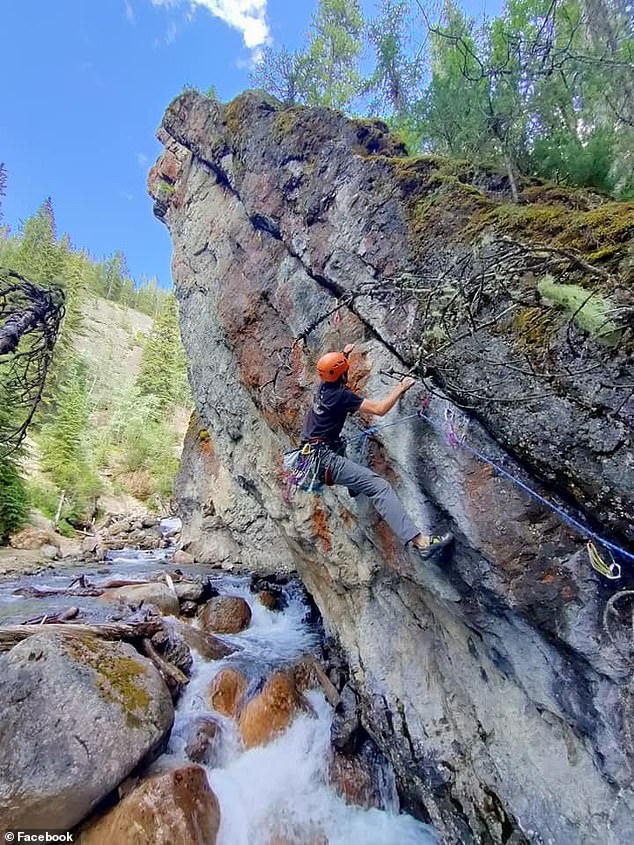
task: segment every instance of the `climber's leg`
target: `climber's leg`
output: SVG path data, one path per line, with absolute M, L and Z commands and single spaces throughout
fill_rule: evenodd
M 420 531 L 408 516 L 389 483 L 382 477 L 373 471 L 354 462 L 347 458 L 331 453 L 329 463 L 333 484 L 346 486 L 352 495 L 362 493 L 370 498 L 377 511 L 404 545 L 420 535 Z

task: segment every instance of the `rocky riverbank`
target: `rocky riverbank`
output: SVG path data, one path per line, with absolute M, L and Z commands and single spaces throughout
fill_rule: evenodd
M 0 773 L 0 828 L 76 829 L 81 843 L 131 842 L 142 827 L 145 842 L 177 842 L 189 845 L 304 845 L 308 843 L 348 841 L 352 829 L 361 831 L 364 843 L 433 842 L 433 835 L 412 818 L 398 815 L 399 803 L 389 766 L 360 724 L 356 702 L 347 692 L 347 669 L 335 652 L 325 649 L 318 620 L 298 581 L 288 576 L 232 577 L 204 567 L 174 568 L 163 551 L 112 551 L 96 570 L 87 564 L 1 583 L 0 688 L 3 702 Z M 259 778 L 263 754 L 280 773 L 277 792 Z M 58 613 L 59 602 L 75 606 L 73 615 Z M 38 626 L 28 618 L 35 604 L 41 609 Z M 290 774 L 303 765 L 303 780 Z

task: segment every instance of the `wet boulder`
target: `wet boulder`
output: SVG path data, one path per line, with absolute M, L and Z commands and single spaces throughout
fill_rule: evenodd
M 238 715 L 242 701 L 248 686 L 248 680 L 240 671 L 232 667 L 227 667 L 219 672 L 214 678 L 210 686 L 208 696 L 210 705 L 218 712 L 225 716 L 234 717 Z
M 246 704 L 241 712 L 239 720 L 239 729 L 243 744 L 247 748 L 264 745 L 272 741 L 289 727 L 299 706 L 299 697 L 293 681 L 283 672 L 275 672 L 267 681 L 259 694 Z
M 160 582 L 148 582 L 147 584 L 131 585 L 109 589 L 102 594 L 101 600 L 108 602 L 122 602 L 133 605 L 150 604 L 156 606 L 163 615 L 179 615 L 179 603 L 177 595 L 167 585 Z
M 175 666 L 184 674 L 189 677 L 191 670 L 193 659 L 189 648 L 183 637 L 175 631 L 162 629 L 152 636 L 152 643 L 164 659 L 171 664 Z
M 174 582 L 174 590 L 180 602 L 197 602 L 201 600 L 203 595 L 203 584 L 199 581 L 184 580 L 180 581 Z
M 220 811 L 218 801 L 208 783 L 205 771 L 201 766 L 191 764 L 160 774 L 143 782 L 107 813 L 84 829 L 79 838 L 80 845 L 102 845 L 106 843 L 132 845 L 214 845 L 220 824 Z
M 371 766 L 365 758 L 359 755 L 349 756 L 334 752 L 330 761 L 327 778 L 329 783 L 346 804 L 362 807 L 367 809 L 372 808 L 384 809 L 379 789 L 373 777 L 373 771 Z
M 202 763 L 212 766 L 215 764 L 221 735 L 221 729 L 219 723 L 210 716 L 199 716 L 187 726 L 185 734 L 186 743 L 185 748 L 185 754 L 191 762 Z
M 189 647 L 195 650 L 202 656 L 209 660 L 219 660 L 235 652 L 236 648 L 228 645 L 218 638 L 199 629 L 190 624 L 184 624 L 179 628 L 179 632 Z
M 197 615 L 198 609 L 198 604 L 195 602 L 186 600 L 181 602 L 180 606 L 180 610 L 181 616 L 187 617 L 191 618 Z
M 203 630 L 215 633 L 237 633 L 247 628 L 251 621 L 252 612 L 249 605 L 243 598 L 234 596 L 219 596 L 210 599 L 201 611 L 200 620 Z
M 283 594 L 281 591 L 274 592 L 270 590 L 263 590 L 258 593 L 258 597 L 262 605 L 271 611 L 278 612 L 284 609 L 285 605 Z
M 6 828 L 71 828 L 83 818 L 139 764 L 159 752 L 171 727 L 174 713 L 170 694 L 156 668 L 127 644 L 105 642 L 94 639 L 42 633 L 26 639 L 0 658 L 0 697 L 3 711 L 0 723 L 0 818 Z
M 182 550 L 177 550 L 174 554 L 172 560 L 173 563 L 179 565 L 192 565 L 195 561 L 194 557 L 190 554 Z

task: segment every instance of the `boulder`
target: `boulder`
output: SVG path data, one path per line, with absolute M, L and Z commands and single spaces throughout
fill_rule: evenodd
M 329 764 L 327 779 L 330 784 L 346 804 L 362 807 L 367 809 L 372 808 L 384 809 L 379 789 L 374 782 L 372 767 L 366 759 L 360 756 L 348 756 L 334 752 Z
M 203 597 L 203 584 L 198 581 L 183 580 L 179 582 L 174 582 L 174 588 L 179 601 L 184 602 L 184 601 L 197 602 Z
M 37 528 L 32 526 L 28 526 L 11 537 L 9 542 L 11 547 L 16 549 L 31 550 L 37 550 L 47 546 L 53 546 L 59 552 L 59 538 L 52 529 L 44 528 Z
M 92 535 L 84 538 L 81 544 L 81 551 L 87 554 L 92 554 L 96 552 L 99 545 L 99 537 L 96 535 Z
M 228 596 L 218 596 L 209 600 L 201 611 L 200 618 L 201 625 L 204 630 L 216 633 L 238 633 L 249 626 L 252 614 L 249 604 L 242 597 Z
M 297 691 L 291 679 L 284 673 L 278 670 L 266 682 L 261 692 L 245 705 L 241 712 L 239 720 L 239 728 L 243 744 L 247 749 L 252 747 L 266 744 L 273 740 L 291 724 L 299 703 Z
M 161 582 L 150 582 L 146 584 L 124 586 L 107 590 L 101 595 L 101 600 L 109 602 L 121 601 L 129 604 L 138 605 L 142 603 L 155 605 L 163 615 L 177 615 L 179 611 L 179 603 L 176 594 Z
M 190 554 L 181 550 L 177 550 L 174 554 L 172 561 L 174 564 L 181 565 L 192 565 L 195 561 L 194 557 Z
M 170 729 L 174 714 L 170 694 L 154 665 L 126 644 L 43 633 L 26 639 L 0 658 L 0 698 L 3 710 L 0 725 L 0 819 L 6 828 L 71 828 L 83 818 L 138 765 L 159 751 Z
M 189 617 L 193 617 L 197 615 L 198 609 L 198 603 L 191 601 L 182 601 L 180 604 L 180 611 L 182 616 Z
M 163 773 L 143 782 L 107 813 L 82 831 L 79 839 L 80 845 L 120 845 L 191 845 L 214 845 L 220 824 L 220 811 L 218 801 L 208 783 L 205 771 L 201 766 L 191 764 Z
M 213 766 L 216 760 L 221 731 L 219 723 L 210 716 L 199 716 L 187 727 L 185 753 L 191 761 Z
M 336 709 L 331 728 L 331 741 L 334 748 L 340 751 L 352 753 L 355 749 L 358 743 L 360 724 L 357 697 L 350 684 L 346 684 L 341 692 L 340 701 Z
M 188 624 L 184 624 L 179 628 L 179 632 L 189 647 L 194 649 L 202 656 L 209 660 L 219 660 L 235 652 L 236 649 L 224 643 L 218 638 Z
M 281 611 L 284 606 L 282 600 L 282 593 L 277 594 L 267 590 L 259 592 L 258 597 L 261 604 L 268 609 L 272 611 Z
M 209 688 L 208 699 L 211 706 L 218 712 L 226 716 L 233 717 L 238 715 L 241 703 L 248 686 L 248 680 L 238 669 L 227 667 L 219 672 L 214 678 Z
M 171 630 L 169 631 L 162 629 L 152 636 L 152 643 L 164 659 L 175 666 L 189 678 L 193 661 L 188 645 L 181 634 Z

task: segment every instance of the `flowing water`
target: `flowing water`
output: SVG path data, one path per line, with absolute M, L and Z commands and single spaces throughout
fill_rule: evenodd
M 331 724 L 334 712 L 320 691 L 306 693 L 316 715 L 299 714 L 284 734 L 265 746 L 243 751 L 234 722 L 210 709 L 206 693 L 215 674 L 226 665 L 238 665 L 248 673 L 249 665 L 260 675 L 288 665 L 317 648 L 321 632 L 307 621 L 307 609 L 299 585 L 290 583 L 285 589 L 287 607 L 281 612 L 268 611 L 249 590 L 249 579 L 219 575 L 212 583 L 223 594 L 244 596 L 254 612 L 250 627 L 240 635 L 222 637 L 242 647 L 240 653 L 219 661 L 208 661 L 193 652 L 194 662 L 190 681 L 178 702 L 173 730 L 166 753 L 157 762 L 154 768 L 177 765 L 186 760 L 184 749 L 189 725 L 200 716 L 209 715 L 221 724 L 221 739 L 213 767 L 206 767 L 210 784 L 218 798 L 221 810 L 221 826 L 217 845 L 326 845 L 433 845 L 437 841 L 430 827 L 399 811 L 392 775 L 383 771 L 382 805 L 388 810 L 363 809 L 345 804 L 327 783 Z M 148 578 L 165 569 L 166 553 L 114 552 L 109 563 L 52 572 L 0 584 L 0 618 L 3 624 L 22 621 L 43 612 L 56 612 L 74 604 L 82 609 L 81 622 L 102 620 L 112 609 L 95 598 L 32 598 L 15 595 L 15 590 L 28 585 L 43 589 L 64 587 L 81 572 L 97 585 L 113 578 Z M 208 567 L 182 567 L 184 574 L 210 574 Z

